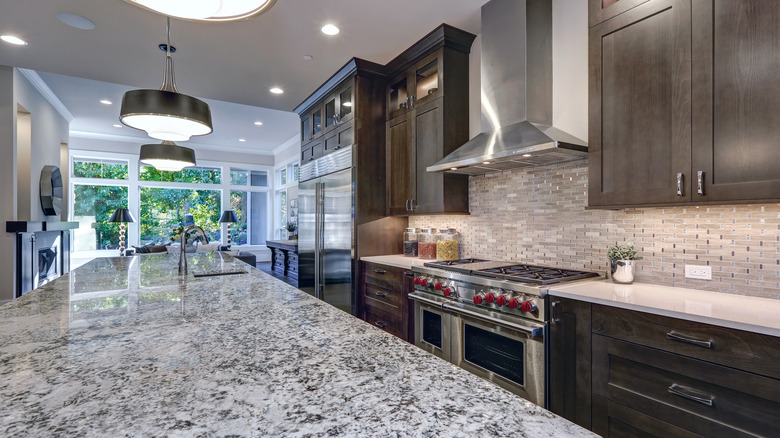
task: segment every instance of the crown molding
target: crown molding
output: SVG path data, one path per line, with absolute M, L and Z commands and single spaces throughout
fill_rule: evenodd
M 71 137 L 93 139 L 130 143 L 134 143 L 140 145 L 159 141 L 149 137 L 145 138 L 116 134 L 108 134 L 83 131 L 77 131 L 71 130 L 69 133 Z M 275 152 L 270 152 L 252 151 L 245 148 L 233 147 L 205 144 L 191 142 L 189 141 L 176 144 L 198 150 L 210 150 L 234 152 L 273 157 Z
M 74 117 L 62 102 L 54 93 L 36 71 L 22 68 L 16 68 L 36 89 L 52 106 L 62 117 L 66 119 L 68 123 L 73 121 Z

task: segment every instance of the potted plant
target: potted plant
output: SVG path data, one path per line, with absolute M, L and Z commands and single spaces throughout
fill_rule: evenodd
M 287 222 L 285 228 L 287 231 L 288 235 L 288 239 L 294 239 L 295 235 L 295 231 L 297 230 L 297 224 L 293 222 Z
M 634 283 L 635 261 L 642 259 L 633 245 L 617 245 L 609 248 L 607 253 L 610 263 L 612 278 L 615 283 L 628 284 Z

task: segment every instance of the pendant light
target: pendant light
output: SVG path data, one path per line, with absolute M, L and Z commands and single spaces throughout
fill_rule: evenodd
M 127 2 L 164 15 L 188 20 L 207 21 L 232 21 L 246 19 L 259 15 L 267 11 L 275 4 L 277 0 L 126 0 Z
M 168 17 L 166 27 L 168 43 L 164 48 L 166 52 L 166 62 L 163 83 L 159 90 L 148 89 L 132 90 L 125 93 L 122 99 L 120 115 L 120 121 L 127 126 L 146 131 L 152 138 L 170 141 L 186 141 L 192 136 L 206 135 L 213 131 L 210 109 L 208 104 L 198 99 L 178 92 L 175 84 L 172 55 L 175 50 L 170 43 L 170 17 Z
M 194 166 L 196 163 L 195 153 L 193 149 L 177 145 L 173 142 L 169 141 L 163 141 L 162 143 L 154 144 L 145 144 L 141 146 L 139 158 L 140 162 L 153 166 L 158 170 L 175 172 L 180 171 L 184 168 Z

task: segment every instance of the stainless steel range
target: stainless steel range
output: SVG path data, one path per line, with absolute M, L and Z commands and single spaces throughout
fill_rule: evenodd
M 544 338 L 548 320 L 545 299 L 548 286 L 559 283 L 594 279 L 599 277 L 598 273 L 475 259 L 464 259 L 450 262 L 430 262 L 421 267 L 413 267 L 415 291 L 408 296 L 415 301 L 415 341 L 416 345 L 458 366 L 495 383 L 541 406 L 545 406 L 546 366 Z

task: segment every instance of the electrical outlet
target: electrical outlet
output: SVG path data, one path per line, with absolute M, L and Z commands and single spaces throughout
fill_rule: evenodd
M 711 266 L 689 265 L 685 265 L 685 277 L 687 278 L 708 280 L 712 280 L 712 270 Z

